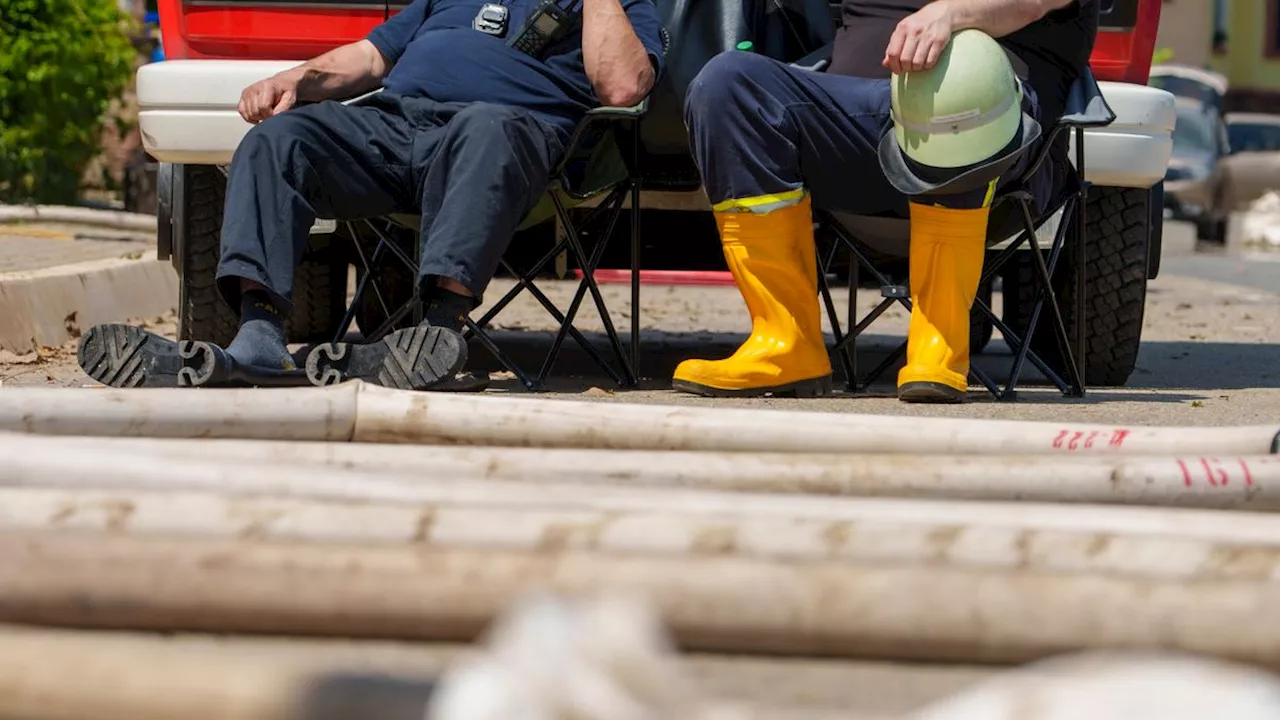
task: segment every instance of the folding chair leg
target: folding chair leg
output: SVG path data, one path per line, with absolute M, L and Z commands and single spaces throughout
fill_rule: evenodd
M 515 375 L 520 383 L 529 391 L 536 392 L 541 389 L 541 385 L 529 377 L 497 346 L 483 329 L 479 327 L 477 323 L 468 317 L 465 321 L 470 334 L 474 336 L 498 361 L 504 367 Z
M 1025 344 L 1029 346 L 1040 311 L 1046 298 L 1049 303 L 1055 332 L 1072 386 L 1069 391 L 1063 390 L 1069 396 L 1082 396 L 1084 391 L 1079 362 L 1067 332 L 1066 324 L 1055 292 L 1052 286 L 1052 276 L 1064 247 L 1067 233 L 1061 231 L 1065 229 L 1060 227 L 1050 252 L 1050 262 L 1046 264 L 1037 239 L 1033 236 L 1029 238 L 1035 270 L 1041 284 L 1025 339 Z M 1024 219 L 1030 224 L 1030 211 L 1025 203 L 1020 203 Z M 1068 205 L 1064 210 L 1064 218 L 1072 208 Z
M 1075 232 L 1076 286 L 1075 298 L 1077 385 L 1076 397 L 1084 397 L 1086 384 L 1088 308 L 1086 295 L 1088 266 L 1087 261 L 1087 213 L 1090 184 L 1084 178 L 1082 173 L 1080 180 L 1081 185 L 1076 209 L 1077 215 Z M 1084 129 L 1079 127 L 1075 129 L 1076 167 L 1084 168 Z
M 905 357 L 907 349 L 907 342 L 904 341 L 867 375 L 870 378 L 878 378 L 890 368 L 900 361 Z M 863 388 L 870 384 L 869 381 Z
M 504 259 L 500 261 L 503 267 L 516 278 L 516 284 L 477 321 L 470 321 L 464 332 L 464 338 L 475 336 L 505 368 L 522 379 L 522 383 L 532 390 L 540 389 L 541 385 L 535 381 L 528 380 L 527 375 L 506 355 L 497 351 L 496 346 L 484 331 L 488 324 L 522 292 L 528 291 L 561 327 L 565 322 L 565 316 L 559 309 L 533 282 L 533 278 L 567 246 L 567 242 L 561 241 L 524 272 L 520 272 Z M 575 328 L 570 325 L 569 334 L 584 350 L 596 364 L 604 368 L 620 383 L 616 374 L 612 374 L 607 361 L 593 345 Z
M 583 281 L 586 285 L 592 297 L 594 303 L 604 325 L 608 339 L 616 356 L 621 364 L 626 387 L 635 387 L 637 383 L 636 377 L 628 355 L 621 345 L 621 341 L 596 280 L 594 273 L 603 254 L 604 242 L 602 241 L 598 252 L 593 254 L 590 264 L 590 268 L 584 271 Z M 570 241 L 579 257 L 583 257 L 584 253 L 579 239 L 575 237 Z
M 375 281 L 373 268 L 377 267 L 386 252 L 391 252 L 402 262 L 409 263 L 401 251 L 395 245 L 393 240 L 379 230 L 369 221 L 363 221 L 380 238 L 372 253 L 367 257 L 353 229 L 354 223 L 347 222 L 347 226 L 352 238 L 353 245 L 364 272 L 354 291 L 353 300 L 346 310 L 332 338 L 332 342 L 341 342 L 349 332 L 358 310 L 358 306 L 365 292 L 372 291 L 388 321 L 384 321 L 380 328 L 372 331 L 362 328 L 367 340 L 378 340 L 381 336 L 380 331 L 388 327 L 404 315 L 401 313 L 393 318 L 393 312 Z
M 636 380 L 641 376 L 639 358 L 641 325 L 640 314 L 640 293 L 641 249 L 639 184 L 633 184 L 632 204 L 631 251 L 631 290 L 630 309 L 631 314 L 630 341 L 630 364 Z
M 640 273 L 642 265 L 641 260 L 641 191 L 640 182 L 634 178 L 639 177 L 640 147 L 640 138 L 637 126 L 633 125 L 631 129 L 631 152 L 632 164 L 629 170 L 632 176 L 630 184 L 631 232 L 630 242 L 631 246 L 631 334 L 630 352 L 631 368 L 637 382 L 641 375 L 639 362 L 640 334 Z
M 991 395 L 997 399 L 1005 399 L 1003 393 L 992 377 L 979 367 L 971 363 L 970 372 L 978 381 Z
M 618 215 L 617 211 L 612 217 L 601 240 L 589 255 L 584 251 L 577 226 L 569 216 L 560 198 L 553 194 L 552 199 L 556 207 L 556 211 L 566 228 L 566 241 L 582 264 L 583 277 L 574 298 L 557 334 L 539 376 L 539 382 L 544 381 L 558 357 L 565 335 L 569 332 L 585 294 L 589 291 L 600 316 L 612 349 L 622 368 L 621 379 L 606 363 L 601 366 L 616 383 L 625 387 L 635 387 L 637 382 L 628 354 L 622 347 L 620 338 L 594 276 L 607 241 L 611 237 Z M 622 194 L 614 192 L 606 202 L 616 202 L 619 208 L 622 202 Z M 633 286 L 633 298 L 636 291 Z
M 365 272 L 358 282 L 353 294 L 353 301 L 347 308 L 332 339 L 334 343 L 341 342 L 350 330 L 351 326 L 355 319 L 358 303 L 368 289 L 372 279 L 371 264 L 375 264 L 380 257 L 382 248 L 381 243 L 375 248 L 372 260 L 366 259 L 357 237 L 351 228 L 352 224 L 347 222 L 348 230 L 352 236 L 352 241 Z M 381 297 L 382 293 L 378 292 L 379 299 L 388 313 L 385 302 Z M 372 287 L 377 292 L 376 284 Z
M 1022 348 L 1023 342 L 1018 333 L 1004 323 L 989 307 L 984 304 L 980 306 L 988 318 L 1005 339 L 1007 344 L 1012 348 Z M 1028 352 L 1025 359 L 1036 367 L 1054 385 L 1064 391 L 1069 385 L 1034 352 Z M 998 399 L 1013 399 L 1016 393 L 1012 392 L 1015 386 L 1007 386 L 1005 391 L 992 390 L 992 394 Z
M 566 317 L 556 305 L 531 281 L 534 275 L 561 251 L 555 249 L 527 273 L 517 273 L 504 259 L 503 266 L 517 278 L 517 284 L 476 323 L 477 328 L 476 332 L 482 331 L 494 317 L 523 291 L 528 291 L 542 306 L 560 326 L 564 325 Z M 608 370 L 608 362 L 592 344 L 575 328 L 570 325 L 568 333 L 583 349 L 596 364 Z
M 847 308 L 847 321 L 849 325 L 846 335 L 837 339 L 833 352 L 841 352 L 845 363 L 849 392 L 860 392 L 881 376 L 905 351 L 905 344 L 865 376 L 858 376 L 857 338 L 866 328 L 896 302 L 908 310 L 912 310 L 910 298 L 900 293 L 885 293 L 884 299 L 861 321 L 857 320 L 857 297 L 859 289 L 861 269 L 865 267 L 883 288 L 893 286 L 889 278 L 875 268 L 869 257 L 859 247 L 857 243 L 835 224 L 831 217 L 826 216 L 826 223 L 836 237 L 849 250 L 849 294 Z M 833 306 L 828 305 L 828 313 L 834 318 Z
M 849 291 L 847 301 L 847 317 L 849 324 L 850 341 L 845 351 L 849 366 L 848 387 L 850 393 L 859 391 L 856 341 L 857 333 L 853 327 L 857 316 L 857 300 L 860 284 L 860 268 L 858 259 L 850 253 L 848 272 L 848 279 Z
M 846 382 L 850 384 L 855 376 L 847 350 L 844 344 L 844 339 L 839 318 L 833 301 L 827 276 L 835 255 L 836 247 L 833 243 L 831 250 L 819 268 L 819 290 L 833 333 L 835 345 L 832 351 L 837 355 L 846 377 Z
M 1016 199 L 1023 220 L 1024 232 L 1018 243 L 1026 242 L 1029 246 L 1037 289 L 1026 326 L 1020 329 L 1022 337 L 1005 325 L 982 303 L 981 308 L 1005 337 L 1006 341 L 1015 352 L 1009 380 L 1004 389 L 995 394 L 998 400 L 1012 400 L 1016 398 L 1017 388 L 1025 362 L 1029 360 L 1066 396 L 1079 396 L 1083 394 L 1083 384 L 1079 375 L 1076 355 L 1068 337 L 1065 323 L 1052 283 L 1052 278 L 1062 254 L 1079 201 L 1078 197 L 1068 198 L 1062 209 L 1063 221 L 1055 233 L 1047 262 L 1034 230 L 1034 224 L 1026 197 Z M 1066 363 L 1070 381 L 1065 381 L 1029 348 L 1035 334 L 1047 299 L 1056 340 Z
M 577 289 L 553 342 L 552 347 L 545 359 L 538 378 L 539 384 L 544 383 L 558 357 L 566 334 L 570 332 L 576 332 L 572 324 L 591 285 L 586 281 L 589 277 L 594 284 L 594 271 L 604 247 L 603 242 L 597 246 L 589 257 L 583 254 L 580 242 L 572 250 L 581 258 L 591 258 L 585 261 L 584 276 Z M 608 320 L 607 309 L 603 305 L 603 299 L 593 294 L 598 311 L 605 323 L 607 333 L 615 354 L 624 366 L 624 373 L 628 371 L 626 358 L 611 322 Z M 628 374 L 625 379 L 617 374 L 607 362 L 601 362 L 601 366 L 614 382 L 620 385 L 635 386 L 634 378 Z

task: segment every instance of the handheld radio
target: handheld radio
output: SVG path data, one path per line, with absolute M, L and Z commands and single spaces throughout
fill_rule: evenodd
M 535 9 L 526 19 L 520 28 L 507 42 L 508 46 L 532 57 L 540 59 L 547 48 L 567 36 L 576 26 L 581 12 L 561 8 L 555 0 L 541 0 Z M 577 5 L 576 0 L 569 7 Z

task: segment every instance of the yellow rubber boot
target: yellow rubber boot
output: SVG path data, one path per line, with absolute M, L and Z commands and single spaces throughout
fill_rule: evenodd
M 982 271 L 989 208 L 960 210 L 910 203 L 911 230 L 909 254 L 910 289 L 913 306 L 908 332 L 907 363 L 898 376 L 898 399 L 908 402 L 963 402 L 968 391 L 970 310 L 975 298 Z
M 832 370 L 823 336 L 817 293 L 817 267 L 809 197 L 798 190 L 792 204 L 764 213 L 750 211 L 750 201 L 744 206 L 717 208 L 716 217 L 726 261 L 753 319 L 752 334 L 731 357 L 719 361 L 687 360 L 678 365 L 673 377 L 673 389 L 709 396 L 754 396 L 784 394 L 808 397 L 830 394 Z M 767 198 L 785 205 L 789 199 Z

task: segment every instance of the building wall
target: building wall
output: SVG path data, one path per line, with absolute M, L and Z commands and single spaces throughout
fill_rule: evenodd
M 1204 67 L 1210 62 L 1212 34 L 1205 29 L 1212 26 L 1212 9 L 1210 0 L 1165 0 L 1162 10 L 1156 48 L 1172 50 L 1173 55 L 1170 61 L 1177 64 Z
M 1280 112 L 1280 51 L 1276 22 L 1280 12 L 1280 0 L 1229 0 L 1226 42 L 1222 52 L 1211 54 L 1210 66 L 1227 77 L 1231 88 L 1227 101 L 1228 109 Z

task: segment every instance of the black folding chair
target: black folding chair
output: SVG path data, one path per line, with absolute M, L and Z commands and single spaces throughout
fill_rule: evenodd
M 519 269 L 505 256 L 500 265 L 516 279 L 516 284 L 478 319 L 467 317 L 464 337 L 476 339 L 530 391 L 541 390 L 569 336 L 621 387 L 636 386 L 639 344 L 640 214 L 631 213 L 629 234 L 631 255 L 631 315 L 629 347 L 624 346 L 595 278 L 595 272 L 628 198 L 632 207 L 639 207 L 639 124 L 648 111 L 649 99 L 633 107 L 603 107 L 590 110 L 574 131 L 565 152 L 554 169 L 550 189 L 520 224 L 517 232 L 557 218 L 565 230 L 550 249 L 528 268 Z M 373 342 L 396 329 L 421 322 L 422 304 L 415 288 L 420 246 L 418 216 L 397 214 L 383 219 L 349 223 L 347 229 L 353 240 L 358 280 L 354 296 L 334 336 L 344 338 L 359 315 L 366 342 Z M 551 347 L 535 376 L 519 366 L 496 344 L 488 331 L 492 321 L 524 291 L 533 296 L 559 326 Z M 581 270 L 582 278 L 567 310 L 562 311 L 535 283 L 562 252 Z M 616 363 L 612 363 L 573 324 L 588 293 L 599 314 Z M 576 222 L 570 210 L 594 198 L 601 201 Z M 583 242 L 591 236 L 584 230 L 600 223 L 606 229 L 595 242 Z
M 989 228 L 988 248 L 1016 235 L 1002 250 L 987 253 L 979 286 L 988 288 L 997 274 L 1025 247 L 1030 260 L 1036 296 L 1023 327 L 1012 328 L 992 311 L 988 298 L 977 296 L 974 312 L 998 329 L 1014 354 L 1008 382 L 1002 389 L 983 369 L 971 364 L 971 373 L 996 399 L 1013 400 L 1025 365 L 1028 361 L 1067 397 L 1081 397 L 1085 394 L 1086 314 L 1086 215 L 1089 186 L 1082 173 L 1085 166 L 1083 135 L 1086 128 L 1107 126 L 1116 119 L 1088 68 L 1072 86 L 1064 114 L 1046 134 L 1044 142 L 1022 175 L 1029 178 L 1055 152 L 1063 152 L 1069 138 L 1074 135 L 1075 164 L 1065 188 L 1047 210 L 1034 214 L 1032 196 L 1014 182 L 994 200 Z M 907 219 L 850 215 L 817 211 L 818 223 L 835 239 L 820 258 L 820 292 L 836 341 L 831 351 L 837 355 L 850 391 L 862 391 L 902 360 L 908 347 L 905 341 L 867 374 L 858 374 L 856 351 L 857 338 L 895 303 L 911 311 L 909 285 L 895 281 L 878 268 L 869 240 L 905 247 L 909 241 L 910 225 Z M 848 333 L 844 334 L 827 280 L 840 247 L 849 251 Z M 1073 248 L 1075 338 L 1071 337 L 1053 280 L 1066 247 Z M 1062 365 L 1057 370 L 1032 349 L 1032 341 L 1047 308 Z M 880 288 L 882 299 L 865 317 L 858 318 L 856 303 L 861 270 L 868 271 Z M 829 48 L 794 64 L 813 71 L 822 71 L 829 61 Z M 1046 248 L 1036 232 L 1056 217 L 1061 219 Z

